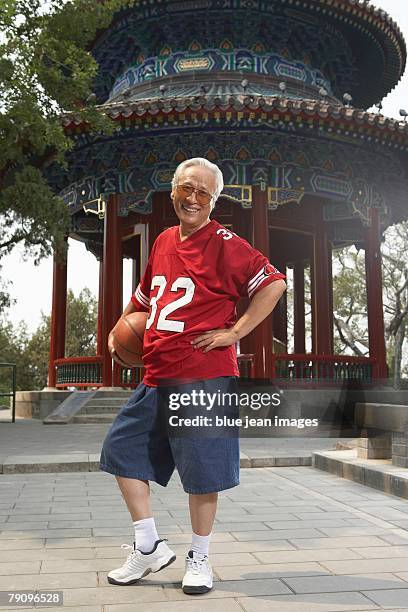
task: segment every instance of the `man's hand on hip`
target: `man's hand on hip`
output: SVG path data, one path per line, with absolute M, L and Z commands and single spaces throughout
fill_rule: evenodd
M 207 352 L 215 348 L 225 346 L 229 346 L 237 342 L 239 338 L 237 333 L 231 329 L 217 329 L 205 332 L 191 341 L 193 348 L 201 348 L 203 352 Z

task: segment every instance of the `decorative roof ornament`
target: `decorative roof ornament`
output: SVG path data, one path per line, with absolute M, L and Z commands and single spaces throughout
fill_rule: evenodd
M 399 113 L 400 115 L 403 119 L 404 123 L 406 123 L 408 116 L 408 112 L 406 110 L 402 109 L 400 109 Z
M 343 97 L 343 101 L 344 101 L 346 107 L 350 108 L 353 100 L 352 96 L 348 93 L 344 93 Z

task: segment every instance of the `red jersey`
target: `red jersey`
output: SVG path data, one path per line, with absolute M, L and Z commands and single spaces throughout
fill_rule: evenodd
M 178 226 L 171 227 L 160 234 L 153 245 L 144 276 L 131 298 L 137 310 L 150 311 L 146 326 L 143 360 L 145 371 L 143 382 L 149 386 L 157 386 L 165 380 L 181 382 L 188 382 L 224 376 L 239 376 L 235 345 L 214 348 L 206 354 L 200 349 L 194 349 L 190 342 L 205 331 L 232 327 L 236 321 L 236 304 L 241 297 L 253 297 L 257 291 L 278 279 L 287 278 L 271 265 L 268 259 L 246 241 L 214 220 L 208 223 L 181 242 Z

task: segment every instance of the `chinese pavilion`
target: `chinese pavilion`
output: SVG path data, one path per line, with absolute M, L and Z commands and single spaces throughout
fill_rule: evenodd
M 226 186 L 211 216 L 262 250 L 281 271 L 293 268 L 294 298 L 294 354 L 288 354 L 286 295 L 281 299 L 272 316 L 240 342 L 240 374 L 307 385 L 324 380 L 332 384 L 354 379 L 365 385 L 387 377 L 383 315 L 380 242 L 386 227 L 407 218 L 406 194 L 408 189 L 408 128 L 405 123 L 365 110 L 379 103 L 397 84 L 405 69 L 406 46 L 397 24 L 384 12 L 360 0 L 134 0 L 93 43 L 92 52 L 100 67 L 94 88 L 97 101 L 119 129 L 109 136 L 93 133 L 74 114 L 64 118 L 65 130 L 76 140 L 66 171 L 50 165 L 47 172 L 53 187 L 62 195 L 72 215 L 70 237 L 82 241 L 100 263 L 97 354 L 93 357 L 65 358 L 66 265 L 54 259 L 54 267 L 49 387 L 132 386 L 140 379 L 140 372 L 113 365 L 107 347 L 107 336 L 122 311 L 122 259 L 133 260 L 133 287 L 139 282 L 153 241 L 164 228 L 178 223 L 169 196 L 172 174 L 180 161 L 199 155 L 220 165 Z M 332 249 L 353 244 L 365 250 L 369 358 L 333 355 Z M 310 267 L 312 314 L 311 352 L 305 352 L 305 266 Z M 242 299 L 237 314 L 242 313 L 249 302 Z

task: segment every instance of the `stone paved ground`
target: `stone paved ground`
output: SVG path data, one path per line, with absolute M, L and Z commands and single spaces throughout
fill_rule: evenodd
M 101 451 L 102 442 L 111 424 L 89 424 L 43 425 L 41 420 L 17 418 L 16 423 L 2 422 L 0 418 L 0 464 L 13 458 L 26 459 L 33 459 L 46 456 L 55 461 L 56 456 L 79 461 L 88 456 L 97 454 Z M 248 438 L 241 438 L 240 443 L 242 451 L 252 457 L 273 456 L 287 456 L 291 457 L 302 456 L 311 456 L 312 451 L 334 449 L 338 439 L 349 442 L 350 438 L 333 437 L 306 437 Z M 5 419 L 5 411 L 0 411 L 0 416 Z M 328 435 L 337 435 L 341 432 L 333 432 Z
M 215 587 L 209 594 L 194 597 L 183 594 L 180 587 L 191 530 L 186 496 L 175 473 L 167 489 L 152 483 L 152 502 L 160 537 L 166 537 L 177 555 L 176 563 L 158 574 L 147 576 L 139 584 L 127 587 L 108 585 L 106 573 L 121 563 L 127 552 L 119 545 L 132 542 L 132 526 L 114 477 L 104 473 L 24 474 L 0 475 L 0 591 L 19 589 L 63 589 L 65 607 L 77 612 L 209 612 L 323 611 L 397 609 L 408 608 L 408 502 L 310 467 L 242 468 L 240 486 L 221 493 L 210 553 L 216 578 Z M 37 610 L 62 610 L 48 607 Z

